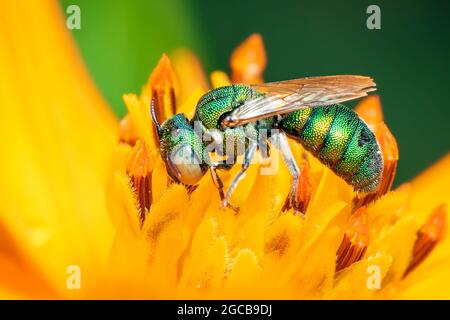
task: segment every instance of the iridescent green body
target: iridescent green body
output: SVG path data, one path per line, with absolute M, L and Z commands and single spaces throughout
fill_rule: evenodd
M 352 110 L 342 105 L 334 105 L 322 107 L 302 109 L 284 116 L 278 126 L 291 137 L 297 140 L 308 150 L 323 163 L 329 167 L 357 190 L 367 192 L 372 191 L 378 186 L 383 167 L 381 152 L 377 141 L 374 135 L 363 120 Z
M 212 90 L 207 93 L 199 100 L 194 118 L 194 120 L 200 120 L 206 129 L 213 129 L 215 128 L 220 129 L 220 118 L 224 113 L 229 112 L 236 108 L 246 101 L 260 96 L 261 94 L 247 86 L 243 85 L 233 85 L 222 87 Z
M 208 92 L 199 100 L 193 120 L 201 122 L 203 131 L 214 129 L 220 130 L 223 134 L 223 149 L 219 148 L 215 150 L 221 155 L 226 154 L 236 156 L 241 155 L 247 146 L 249 137 L 257 140 L 259 129 L 272 129 L 275 122 L 273 118 L 261 120 L 256 123 L 251 123 L 233 128 L 220 128 L 220 122 L 221 116 L 240 106 L 244 102 L 255 98 L 262 95 L 248 86 L 242 85 L 232 85 L 215 89 Z M 237 146 L 243 142 L 243 147 Z
M 233 128 L 221 128 L 220 125 L 222 116 L 236 108 L 246 101 L 253 99 L 264 94 L 244 85 L 233 85 L 213 90 L 204 95 L 197 104 L 194 120 L 200 121 L 205 129 L 218 129 L 222 131 L 225 139 L 232 139 L 229 141 L 242 141 L 249 137 L 248 132 L 253 130 L 256 138 L 260 129 L 271 129 L 277 127 L 299 142 L 309 151 L 323 163 L 329 167 L 357 190 L 367 192 L 373 191 L 378 186 L 383 166 L 382 158 L 379 146 L 374 135 L 362 119 L 353 111 L 342 105 L 336 105 L 303 109 L 278 117 L 273 117 Z M 226 146 L 236 150 L 236 142 L 230 146 Z

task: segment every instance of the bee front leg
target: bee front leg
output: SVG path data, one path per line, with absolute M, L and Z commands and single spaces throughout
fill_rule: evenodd
M 228 204 L 228 202 L 233 192 L 240 180 L 244 177 L 245 173 L 249 166 L 257 148 L 257 141 L 253 140 L 250 140 L 248 146 L 248 147 L 244 154 L 243 164 L 241 169 L 238 174 L 234 177 L 228 189 L 224 199 L 222 201 L 222 208 L 225 208 Z
M 304 216 L 304 213 L 300 211 L 300 205 L 297 198 L 300 173 L 300 170 L 297 164 L 293 155 L 287 138 L 284 133 L 278 132 L 272 136 L 272 140 L 275 146 L 280 150 L 282 157 L 288 168 L 293 179 L 289 196 L 290 206 L 293 207 L 295 213 L 300 213 Z
M 210 167 L 210 170 L 213 182 L 218 190 L 221 202 L 222 204 L 225 198 L 225 197 L 223 189 L 223 183 L 219 175 L 218 175 L 216 169 L 221 168 L 219 164 L 218 166 L 214 166 Z M 228 203 L 227 207 L 231 209 L 237 213 L 239 212 L 239 208 L 232 205 Z M 227 167 L 223 167 L 227 170 L 229 170 L 229 169 L 228 165 Z

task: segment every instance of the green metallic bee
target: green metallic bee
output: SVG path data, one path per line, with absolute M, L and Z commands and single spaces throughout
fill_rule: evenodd
M 220 195 L 223 206 L 232 206 L 227 202 L 239 181 L 244 175 L 256 151 L 263 148 L 263 144 L 269 140 L 280 152 L 293 178 L 290 195 L 291 206 L 295 209 L 299 207 L 296 201 L 297 186 L 300 172 L 289 146 L 287 135 L 300 143 L 315 157 L 360 192 L 374 192 L 379 185 L 383 168 L 383 160 L 379 145 L 373 133 L 366 124 L 355 112 L 339 103 L 366 96 L 368 92 L 375 90 L 375 84 L 371 78 L 362 76 L 341 75 L 315 77 L 252 85 L 236 84 L 215 89 L 208 92 L 198 101 L 193 119 L 188 120 L 184 114 L 175 115 L 160 125 L 155 114 L 155 102 L 152 100 L 152 117 L 159 134 L 161 154 L 165 162 L 168 174 L 174 181 L 188 185 L 195 185 L 209 168 Z M 236 159 L 238 155 L 243 155 L 243 162 L 241 170 L 234 178 L 225 194 L 216 169 L 227 170 L 235 163 L 228 158 Z M 224 161 L 212 162 L 209 155 L 211 151 L 205 140 L 211 140 L 214 147 L 213 152 L 229 157 Z M 224 141 L 228 141 L 226 147 L 221 147 Z M 269 130 L 269 134 L 260 134 Z M 243 144 L 246 148 L 237 148 Z

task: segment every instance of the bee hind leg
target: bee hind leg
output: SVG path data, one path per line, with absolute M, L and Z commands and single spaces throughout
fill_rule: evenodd
M 222 206 L 220 207 L 224 208 L 228 206 L 228 202 L 233 192 L 237 186 L 239 182 L 245 175 L 246 170 L 248 169 L 252 159 L 254 155 L 258 145 L 256 141 L 254 140 L 250 140 L 247 149 L 244 154 L 244 157 L 242 167 L 238 174 L 234 177 L 229 187 L 223 200 L 222 201 Z
M 300 174 L 300 170 L 293 155 L 286 136 L 284 133 L 279 132 L 272 136 L 272 140 L 274 145 L 278 148 L 281 153 L 283 159 L 286 164 L 293 179 L 290 192 L 287 201 L 282 211 L 289 209 L 291 207 L 293 208 L 295 213 L 305 214 L 300 210 L 300 204 L 297 196 L 299 191 L 298 189 Z

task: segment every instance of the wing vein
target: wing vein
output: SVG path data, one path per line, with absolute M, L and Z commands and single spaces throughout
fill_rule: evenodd
M 305 108 L 312 108 L 340 103 L 366 96 L 368 93 L 376 90 L 376 85 L 372 78 L 364 76 L 344 75 L 326 76 L 305 78 L 261 84 L 251 85 L 252 88 L 263 95 L 246 102 L 241 106 L 233 111 L 229 116 L 224 119 L 223 125 L 232 127 L 276 115 L 281 115 Z

